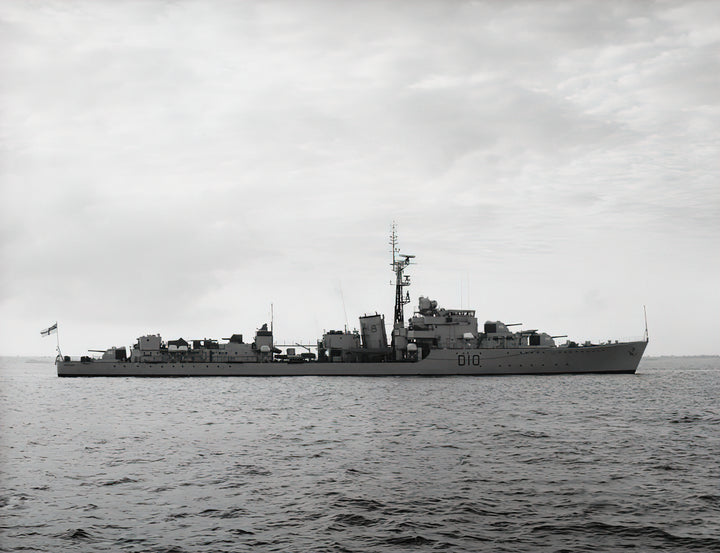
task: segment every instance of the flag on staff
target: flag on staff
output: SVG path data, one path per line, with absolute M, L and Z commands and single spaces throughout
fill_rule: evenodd
M 55 323 L 55 324 L 46 329 L 41 331 L 41 336 L 46 337 L 44 336 L 49 336 L 50 334 L 58 332 L 57 331 L 57 323 Z

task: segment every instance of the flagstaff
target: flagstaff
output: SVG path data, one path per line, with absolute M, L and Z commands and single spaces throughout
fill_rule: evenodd
M 59 357 L 62 358 L 62 354 L 60 349 L 59 336 L 58 325 L 57 320 L 53 325 L 41 331 L 40 333 L 42 337 L 46 337 L 54 333 L 56 335 L 57 341 L 56 347 L 57 351 Z

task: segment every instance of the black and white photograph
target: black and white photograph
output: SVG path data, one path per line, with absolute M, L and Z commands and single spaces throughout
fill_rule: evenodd
M 0 551 L 19 552 L 233 553 L 238 552 L 704 552 L 720 549 L 720 1 L 699 0 L 0 0 Z

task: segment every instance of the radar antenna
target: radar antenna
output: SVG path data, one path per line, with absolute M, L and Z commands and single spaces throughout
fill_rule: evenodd
M 411 260 L 416 256 L 412 255 L 400 254 L 397 237 L 396 225 L 393 221 L 390 242 L 392 253 L 392 266 L 395 277 L 395 286 L 396 292 L 394 314 L 394 324 L 404 325 L 404 306 L 410 302 L 409 292 L 403 293 L 404 287 L 410 286 L 410 276 L 403 274 L 405 269 L 411 262 Z

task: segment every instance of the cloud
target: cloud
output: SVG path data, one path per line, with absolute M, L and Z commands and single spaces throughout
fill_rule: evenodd
M 108 336 L 114 324 L 206 328 L 261 320 L 274 297 L 286 312 L 287 333 L 305 337 L 304 321 L 343 318 L 335 290 L 340 279 L 348 312 L 379 309 L 393 300 L 387 292 L 387 231 L 393 218 L 400 222 L 402 245 L 423 260 L 414 273 L 421 291 L 451 302 L 458 296 L 456 272 L 494 317 L 530 313 L 593 332 L 618 325 L 612 309 L 642 301 L 670 305 L 663 320 L 665 344 L 676 344 L 678 313 L 700 319 L 708 337 L 719 328 L 711 311 L 720 306 L 712 282 L 718 273 L 720 190 L 717 186 L 720 107 L 717 100 L 720 17 L 716 3 L 418 2 L 333 3 L 317 2 L 48 2 L 0 4 L 0 195 L 1 299 L 3 350 L 31 351 L 36 345 L 21 334 L 52 312 L 79 325 L 87 319 Z M 690 280 L 706 295 L 707 314 L 698 317 L 679 287 Z M 707 351 L 708 338 L 666 350 Z M 299 322 L 289 323 L 291 304 Z

